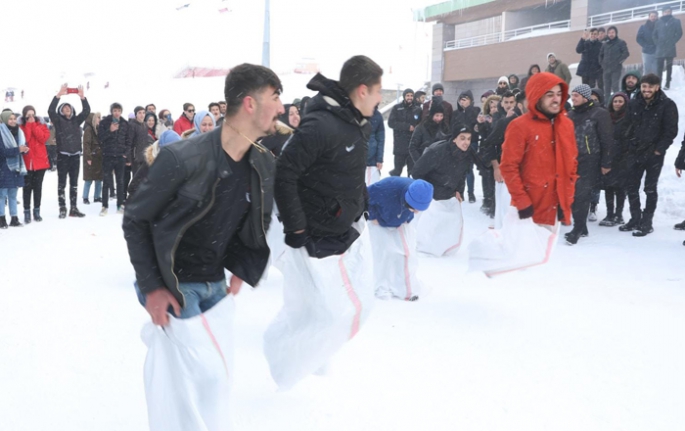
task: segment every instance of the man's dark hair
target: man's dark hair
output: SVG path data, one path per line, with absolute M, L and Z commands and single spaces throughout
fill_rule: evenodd
M 648 15 L 649 16 L 653 15 L 651 14 L 656 14 L 658 17 L 658 11 L 654 10 L 655 11 L 650 11 Z
M 606 34 L 606 31 L 604 27 L 600 27 L 598 30 L 598 32 L 605 32 Z
M 672 12 L 672 6 L 669 5 L 665 6 L 662 10 L 663 12 L 670 11 Z
M 594 27 L 590 29 L 589 32 L 592 33 L 594 32 L 598 32 L 598 28 Z
M 220 101 L 217 103 L 220 105 L 224 104 L 222 105 L 226 105 L 226 101 L 222 101 L 224 100 Z
M 520 91 L 516 96 L 516 103 L 522 103 L 526 100 L 526 96 L 525 91 Z
M 365 85 L 369 87 L 380 83 L 383 72 L 382 68 L 376 63 L 368 57 L 359 55 L 351 58 L 344 63 L 341 71 L 339 84 L 348 95 L 361 85 Z
M 642 77 L 640 81 L 641 84 L 657 85 L 661 85 L 661 79 L 658 75 L 651 73 L 643 76 Z
M 148 111 L 150 107 L 154 107 L 156 110 L 156 105 L 152 103 L 150 104 L 149 104 L 145 106 L 145 110 L 146 112 Z
M 224 94 L 226 101 L 226 116 L 229 117 L 234 115 L 238 112 L 245 97 L 250 96 L 268 87 L 273 87 L 279 94 L 283 90 L 281 81 L 278 77 L 271 69 L 261 66 L 244 63 L 233 68 L 226 77 L 225 82 Z
M 502 98 L 502 99 L 514 97 L 515 99 L 516 95 L 510 90 L 508 90 L 501 96 Z
M 420 91 L 416 91 L 415 96 L 415 98 L 419 98 L 420 96 L 424 96 L 427 94 L 423 91 L 419 90 Z
M 220 109 L 220 107 L 219 103 L 213 102 L 208 105 L 208 110 L 211 111 L 211 108 L 215 106 Z
M 110 113 L 112 113 L 114 109 L 118 109 L 122 111 L 123 111 L 123 109 L 122 105 L 117 102 L 115 102 L 110 105 Z M 73 112 L 73 109 L 72 110 Z
M 183 111 L 187 111 L 189 107 L 193 107 L 195 106 L 191 103 L 184 103 L 183 106 Z

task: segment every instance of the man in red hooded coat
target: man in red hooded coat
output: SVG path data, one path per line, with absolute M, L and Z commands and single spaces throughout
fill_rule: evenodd
M 543 225 L 554 225 L 558 219 L 570 225 L 577 173 L 577 149 L 573 122 L 565 116 L 564 104 L 568 97 L 568 85 L 562 79 L 551 73 L 540 73 L 531 77 L 527 84 L 526 92 L 529 103 L 529 112 L 512 121 L 506 131 L 502 152 L 501 173 L 512 198 L 512 205 L 516 207 L 521 219 L 532 217 L 535 223 Z

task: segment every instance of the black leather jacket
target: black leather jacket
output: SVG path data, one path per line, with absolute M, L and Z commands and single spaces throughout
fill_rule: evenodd
M 151 167 L 147 177 L 126 204 L 123 225 L 131 262 L 135 268 L 137 282 L 142 293 L 148 293 L 162 287 L 169 289 L 183 307 L 186 302 L 178 288 L 178 280 L 173 270 L 175 252 L 185 232 L 208 213 L 215 201 L 214 193 L 219 180 L 230 175 L 230 168 L 221 145 L 221 128 L 211 132 L 163 147 Z M 244 223 L 227 249 L 224 258 L 224 267 L 253 287 L 258 283 L 267 265 L 270 253 L 266 240 L 266 234 L 271 218 L 275 172 L 274 158 L 270 151 L 262 147 L 253 147 L 249 153 L 249 162 L 253 169 L 250 184 L 252 199 L 250 209 Z

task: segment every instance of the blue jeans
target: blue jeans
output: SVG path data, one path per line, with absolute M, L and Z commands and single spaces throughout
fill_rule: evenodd
M 179 289 L 184 295 L 186 302 L 185 307 L 181 309 L 181 315 L 176 317 L 183 319 L 187 319 L 201 314 L 210 309 L 224 298 L 227 294 L 227 287 L 225 279 L 224 280 L 212 282 L 199 282 L 179 283 Z M 140 292 L 137 282 L 134 283 L 137 296 L 141 305 L 145 306 L 146 297 Z M 170 306 L 169 313 L 175 315 L 173 310 Z
M 5 201 L 7 200 L 11 217 L 17 217 L 17 200 L 18 188 L 14 188 L 0 188 L 0 217 L 5 217 Z
M 102 195 L 102 180 L 96 180 L 95 183 L 95 187 L 94 198 L 97 199 L 101 199 Z M 90 189 L 93 182 L 92 180 L 87 180 L 89 181 L 85 181 L 84 186 L 83 199 L 88 199 L 89 197 Z
M 468 172 L 466 177 L 467 187 L 468 194 L 474 194 L 474 187 L 475 177 L 473 172 L 473 168 L 471 166 L 471 168 Z

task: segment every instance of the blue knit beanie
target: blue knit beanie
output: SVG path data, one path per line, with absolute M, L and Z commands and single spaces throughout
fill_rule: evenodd
M 431 184 L 423 180 L 416 180 L 410 184 L 405 194 L 405 200 L 408 205 L 419 211 L 425 211 L 429 206 L 433 198 L 433 193 L 434 189 Z
M 159 140 L 159 147 L 163 147 L 177 141 L 181 140 L 181 138 L 175 131 L 171 130 L 166 130 L 168 131 L 163 132 Z

